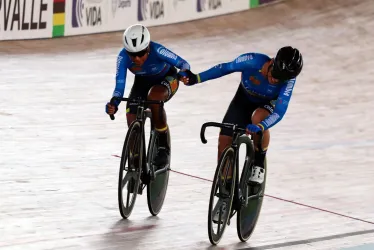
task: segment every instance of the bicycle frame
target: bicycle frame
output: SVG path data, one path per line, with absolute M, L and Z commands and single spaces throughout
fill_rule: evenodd
M 160 118 L 162 118 L 164 102 L 162 101 L 143 100 L 139 98 L 135 99 L 128 98 L 112 97 L 110 103 L 113 104 L 114 100 L 118 100 L 125 101 L 132 103 L 138 103 L 136 118 L 132 123 L 139 122 L 141 126 L 140 126 L 142 137 L 141 146 L 143 149 L 143 156 L 142 165 L 144 173 L 150 174 L 151 181 L 155 179 L 157 175 L 161 174 L 169 170 L 170 165 L 167 165 L 163 168 L 155 171 L 151 162 L 152 159 L 148 159 L 150 156 L 146 154 L 145 139 L 145 130 L 144 128 L 146 119 L 149 118 L 151 123 L 151 129 L 149 142 L 148 147 L 149 147 L 148 152 L 153 152 L 155 145 L 155 143 L 152 143 L 156 133 L 152 119 L 152 115 L 151 111 L 145 108 L 145 104 L 156 104 L 161 106 Z M 114 115 L 110 115 L 110 117 L 113 121 L 115 119 Z
M 246 130 L 237 126 L 236 124 L 222 123 L 211 122 L 207 122 L 202 125 L 201 131 L 200 135 L 202 143 L 206 144 L 207 142 L 205 137 L 205 133 L 206 127 L 211 127 L 227 128 L 233 131 L 233 139 L 232 144 L 228 147 L 232 147 L 234 151 L 234 163 L 236 170 L 234 195 L 234 199 L 233 203 L 239 202 L 242 205 L 247 206 L 249 200 L 256 199 L 260 196 L 262 189 L 261 189 L 254 195 L 248 197 L 248 188 L 243 189 L 238 186 L 241 184 L 239 178 L 239 146 L 238 141 L 241 135 L 245 134 Z M 249 148 L 247 144 L 246 153 L 245 167 L 248 163 L 248 156 L 251 155 L 254 161 L 254 149 L 252 144 Z M 250 174 L 250 169 L 248 166 L 243 173 L 248 186 L 248 181 Z M 262 145 L 263 135 L 262 131 L 257 133 L 260 137 L 257 147 L 262 150 Z M 251 136 L 251 140 L 253 143 L 253 139 Z M 229 217 L 231 217 L 235 214 L 233 214 Z

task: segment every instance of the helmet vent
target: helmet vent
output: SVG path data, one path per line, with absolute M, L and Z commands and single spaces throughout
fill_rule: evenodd
M 141 43 L 142 44 L 144 40 L 144 34 L 142 34 Z
M 131 39 L 132 41 L 133 46 L 136 47 L 137 38 L 133 39 Z

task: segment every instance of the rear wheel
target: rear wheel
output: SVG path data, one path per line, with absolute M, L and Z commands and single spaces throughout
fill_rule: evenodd
M 262 206 L 265 189 L 266 184 L 267 168 L 267 162 L 265 157 L 264 163 L 265 173 L 265 177 L 264 181 L 260 187 L 255 187 L 247 184 L 250 177 L 253 165 L 253 161 L 254 151 L 249 155 L 247 153 L 247 157 L 252 157 L 252 159 L 248 158 L 245 165 L 247 166 L 243 167 L 242 174 L 240 180 L 240 188 L 244 196 L 247 196 L 248 202 L 246 206 L 242 206 L 238 209 L 237 218 L 237 232 L 239 239 L 243 242 L 247 241 L 253 233 L 260 215 L 260 213 Z M 249 199 L 250 196 L 254 199 Z M 253 195 L 259 195 L 257 197 Z M 244 199 L 247 197 L 243 197 Z
M 170 170 L 156 175 L 154 180 L 151 180 L 147 187 L 147 201 L 149 210 L 152 215 L 155 216 L 160 212 L 163 206 L 167 190 Z M 148 155 L 148 164 L 154 171 L 158 170 L 151 164 L 157 152 L 158 141 L 157 134 L 154 130 L 150 141 Z M 169 162 L 166 167 L 169 168 L 170 164 L 171 154 L 171 150 L 170 153 Z M 168 138 L 170 138 L 170 133 L 168 129 Z M 171 148 L 169 143 L 170 150 Z
M 128 218 L 132 212 L 134 207 L 140 184 L 141 169 L 142 159 L 142 148 L 141 125 L 139 122 L 134 122 L 129 128 L 127 134 L 124 144 L 122 152 L 120 167 L 119 171 L 118 190 L 118 201 L 120 213 L 123 218 Z

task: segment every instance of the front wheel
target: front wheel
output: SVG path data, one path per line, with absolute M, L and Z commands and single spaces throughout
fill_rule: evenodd
M 134 207 L 140 184 L 141 169 L 142 159 L 142 139 L 141 126 L 140 122 L 135 122 L 130 125 L 127 133 L 122 152 L 120 167 L 119 171 L 118 190 L 118 203 L 121 216 L 126 219 L 130 216 Z
M 234 195 L 234 193 L 236 170 L 234 159 L 235 158 L 234 149 L 231 147 L 227 147 L 222 154 L 217 166 L 211 189 L 208 214 L 208 233 L 210 242 L 214 245 L 218 244 L 221 239 L 226 227 L 230 217 Z M 228 179 L 230 169 L 232 170 L 231 179 L 231 183 Z M 215 202 L 216 197 L 219 199 Z

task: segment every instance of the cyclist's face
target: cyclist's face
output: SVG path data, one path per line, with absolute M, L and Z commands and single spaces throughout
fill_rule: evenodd
M 272 77 L 271 72 L 273 67 L 273 63 L 274 59 L 272 59 L 269 63 L 267 73 L 267 77 L 268 81 L 272 84 L 275 84 L 279 82 L 279 80 Z
M 148 51 L 149 53 L 148 47 L 147 49 L 141 52 L 139 52 L 134 54 L 128 53 L 128 54 L 130 58 L 135 64 L 139 66 L 143 65 L 146 60 L 147 60 L 148 56 Z

